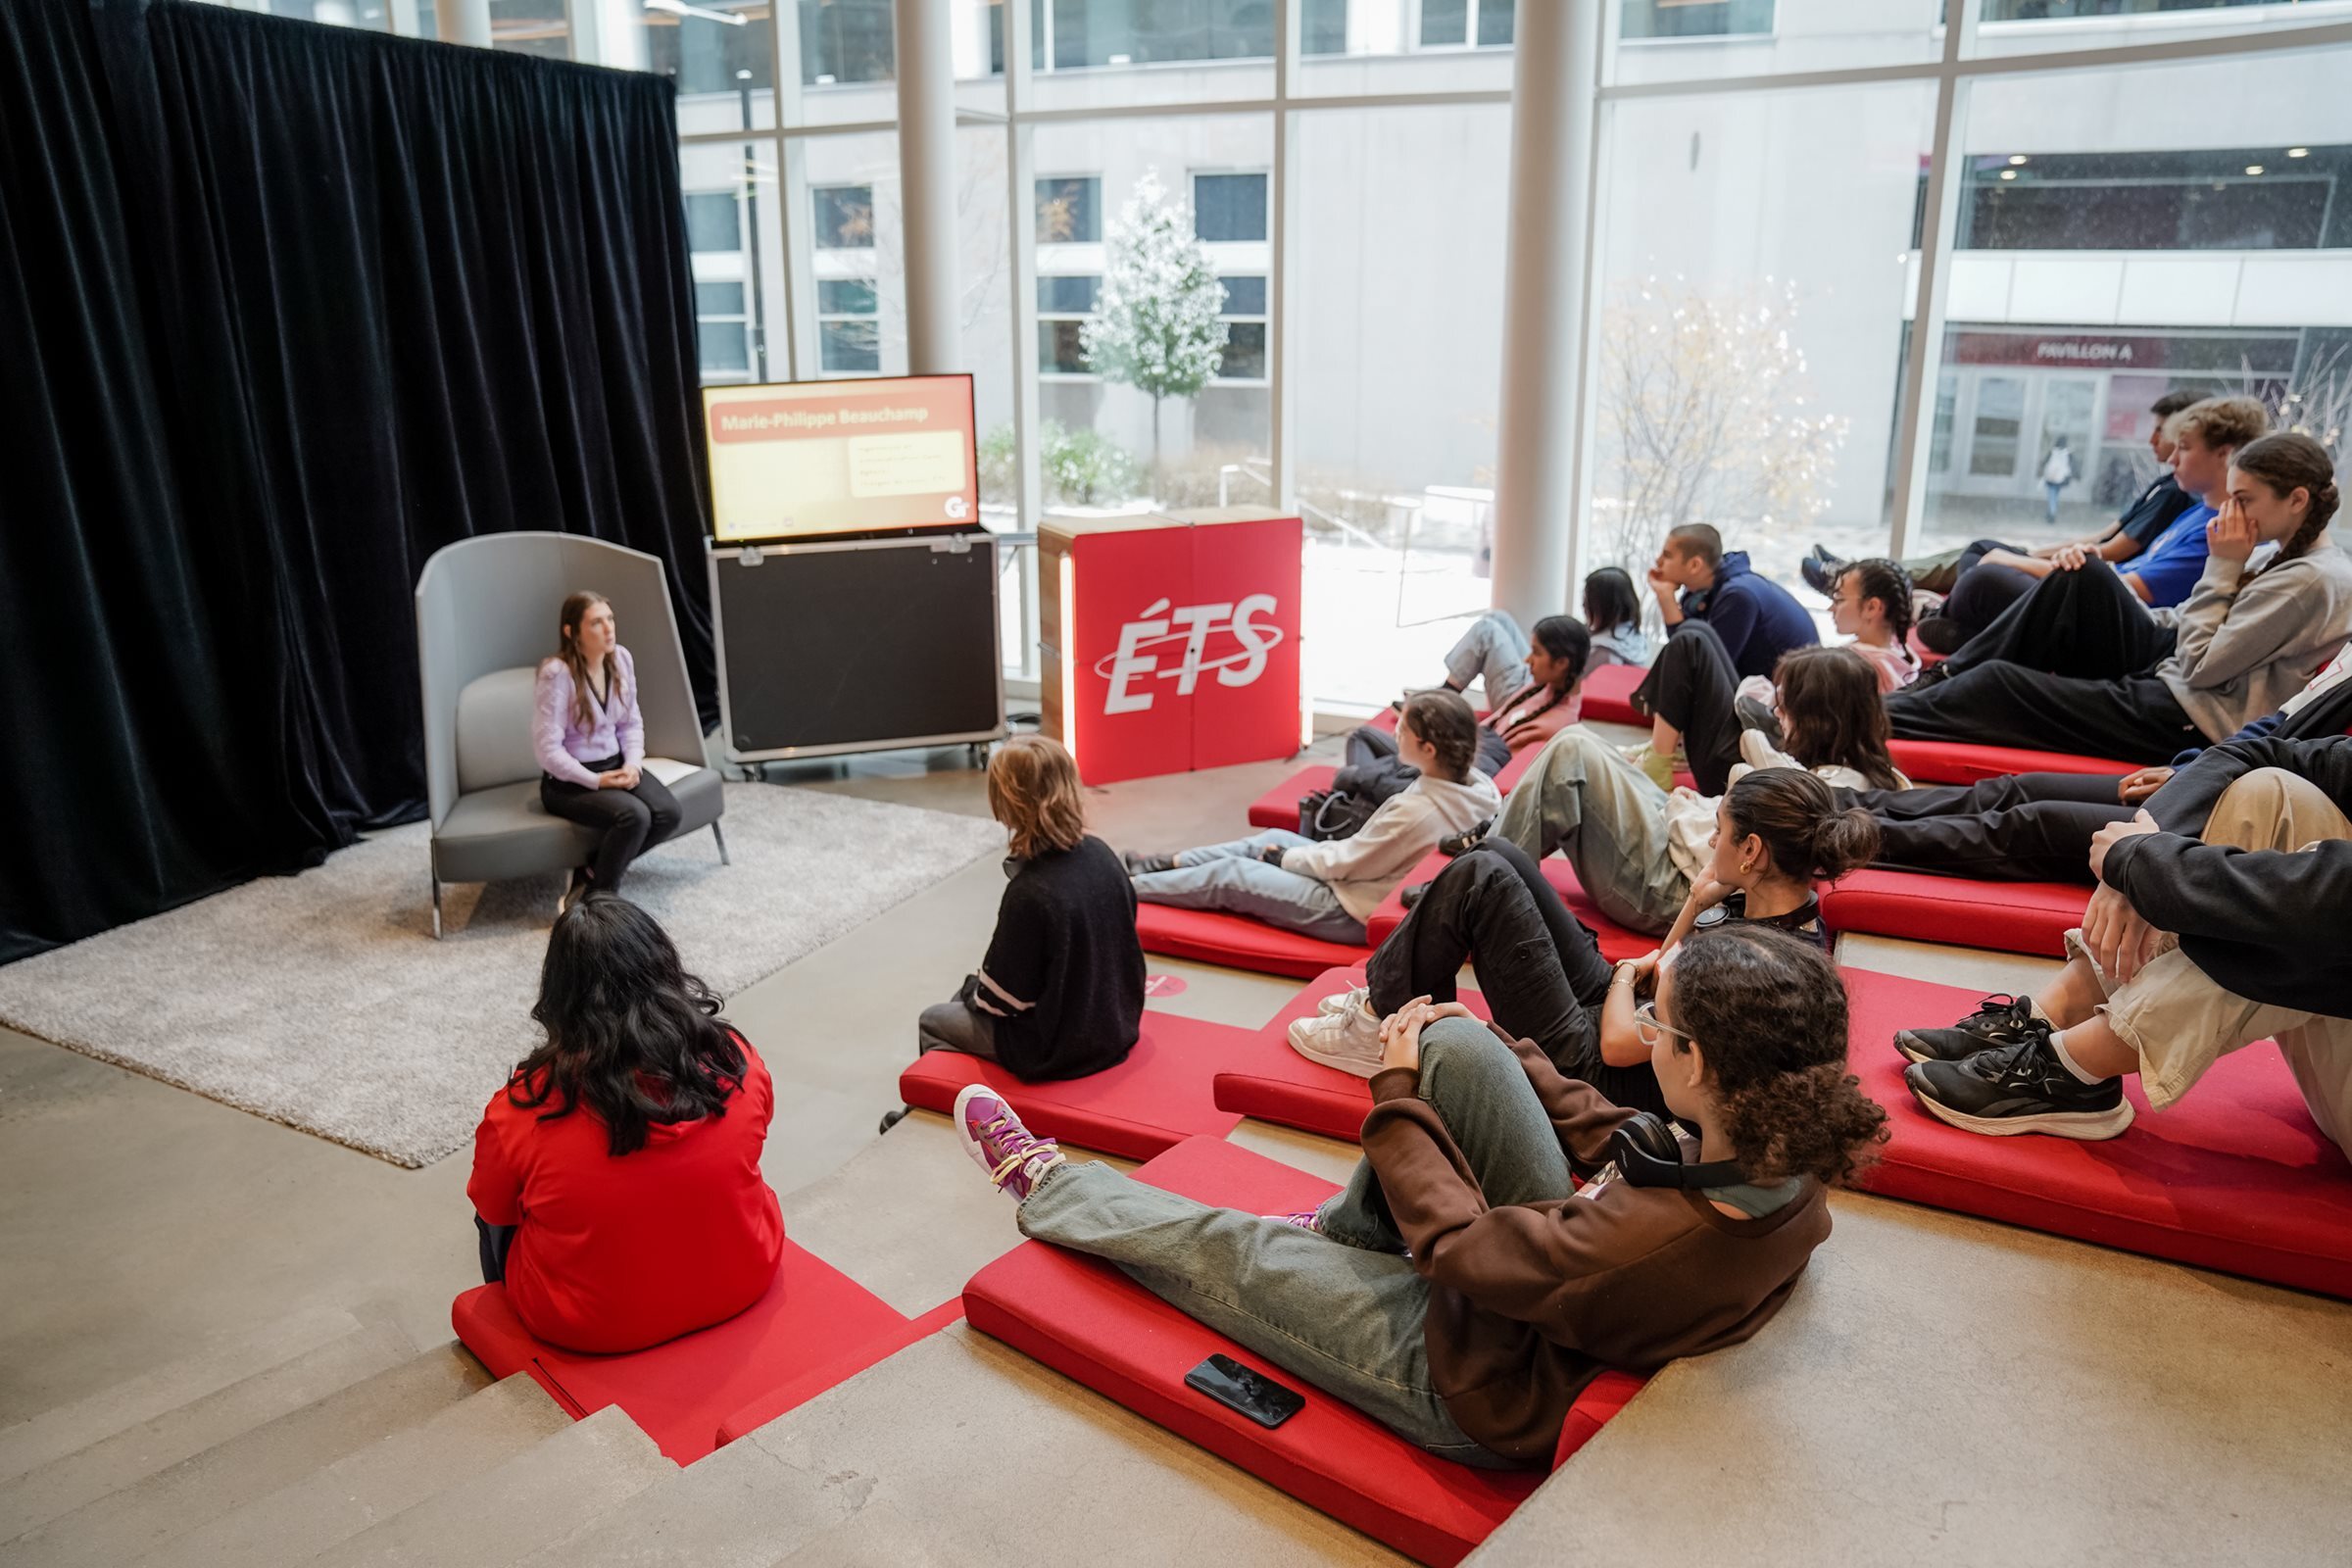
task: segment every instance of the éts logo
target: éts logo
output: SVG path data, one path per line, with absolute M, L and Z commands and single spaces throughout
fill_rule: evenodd
M 1116 653 L 1098 661 L 1093 668 L 1110 683 L 1103 712 L 1110 714 L 1144 711 L 1152 708 L 1155 692 L 1132 684 L 1144 676 L 1175 681 L 1178 696 L 1192 695 L 1201 674 L 1212 670 L 1219 685 L 1236 688 L 1253 683 L 1264 672 L 1269 651 L 1283 641 L 1283 629 L 1255 618 L 1273 615 L 1278 602 L 1273 594 L 1250 594 L 1238 603 L 1219 603 L 1171 609 L 1171 602 L 1163 597 L 1147 608 L 1140 618 L 1123 624 Z M 1146 651 L 1178 642 L 1185 644 L 1181 659 L 1164 669 L 1157 656 Z M 1236 646 L 1208 659 L 1210 637 L 1223 632 Z

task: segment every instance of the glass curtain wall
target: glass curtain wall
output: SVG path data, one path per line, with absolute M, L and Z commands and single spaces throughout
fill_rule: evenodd
M 1603 0 L 1583 460 L 1573 561 L 1637 566 L 1673 520 L 1708 519 L 1785 581 L 1804 548 L 1915 551 L 1996 535 L 2024 544 L 2097 527 L 2152 470 L 2146 405 L 2170 388 L 2250 391 L 2333 444 L 2352 411 L 2352 0 Z M 1307 521 L 1307 678 L 1318 700 L 1369 705 L 1430 675 L 1436 656 L 1488 597 L 1512 78 L 1522 0 L 951 0 L 961 343 L 975 381 L 986 519 L 1015 534 L 1047 515 L 1224 503 L 1295 507 Z M 252 9 L 432 37 L 485 24 L 494 46 L 660 72 L 674 78 L 704 379 L 712 383 L 893 374 L 906 366 L 892 0 L 228 0 Z M 1129 353 L 1142 297 L 1191 301 L 1163 376 Z M 1007 622 L 1008 662 L 1033 668 L 1033 629 Z M 2053 520 L 2045 478 L 2061 436 L 2070 455 Z M 1014 31 L 1026 31 L 1026 72 L 1005 73 Z

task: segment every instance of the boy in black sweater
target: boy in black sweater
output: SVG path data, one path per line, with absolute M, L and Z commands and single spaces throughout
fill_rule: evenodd
M 2215 746 L 2175 776 L 2134 818 L 2101 829 L 2092 842 L 2092 869 L 2101 882 L 2080 930 L 2068 933 L 2069 965 L 2049 987 L 2033 999 L 1995 999 L 1953 1029 L 1902 1030 L 1894 1043 L 1913 1062 L 1905 1081 L 1925 1109 L 1951 1124 L 1994 1136 L 2033 1131 L 2082 1139 L 2112 1138 L 2130 1126 L 2133 1108 L 2122 1094 L 2122 1075 L 2136 1072 L 2153 1110 L 2177 1101 L 2225 1054 L 2275 1037 L 2320 1130 L 2340 1147 L 2352 1148 L 2352 974 L 2337 940 L 2352 905 L 2352 734 L 2316 740 L 2269 738 Z

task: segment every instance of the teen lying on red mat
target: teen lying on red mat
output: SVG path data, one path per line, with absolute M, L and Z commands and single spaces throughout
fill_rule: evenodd
M 1810 943 L 1752 923 L 1697 935 L 1657 971 L 1657 994 L 1637 1020 L 1667 1108 L 1690 1131 L 1611 1103 L 1590 1085 L 1562 1077 L 1536 1043 L 1508 1041 L 1453 1004 L 1416 999 L 1383 1024 L 1384 1060 L 1363 1131 L 1364 1156 L 1345 1190 L 1315 1210 L 1276 1217 L 1211 1208 L 1095 1164 L 1072 1164 L 983 1085 L 964 1090 L 953 1118 L 972 1159 L 1019 1207 L 1025 1235 L 1107 1259 L 1157 1296 L 1434 1453 L 1490 1469 L 1548 1464 L 1575 1395 L 1606 1367 L 1638 1371 L 1746 1340 L 1777 1312 L 1831 1225 L 1823 1185 L 1848 1177 L 1883 1136 L 1884 1115 L 1845 1070 L 1845 993 L 1827 956 Z
M 926 1008 L 918 1021 L 918 1053 L 948 1049 L 997 1061 L 1025 1081 L 1068 1079 L 1100 1071 L 1123 1061 L 1139 1037 L 1146 968 L 1134 926 L 1135 896 L 1118 856 L 1085 829 L 1083 790 L 1074 761 L 1058 742 L 1041 735 L 1020 735 L 1004 742 L 990 759 L 986 788 L 992 814 L 1008 829 L 1007 881 L 985 958 L 955 999 Z
M 1662 934 L 1671 929 L 1705 871 L 1725 787 L 1700 774 L 1699 789 L 1663 789 L 1623 753 L 1587 728 L 1572 725 L 1549 743 L 1511 793 L 1488 835 L 1507 840 L 1538 860 L 1556 850 L 1570 861 L 1582 886 L 1603 914 L 1632 931 Z M 1726 779 L 1750 767 L 1809 769 L 1825 784 L 1853 789 L 1907 786 L 1888 759 L 1876 676 L 1868 662 L 1843 649 L 1806 649 L 1788 656 L 1779 664 L 1781 714 L 1790 753 L 1779 754 L 1755 731 L 1740 732 L 1732 706 L 1732 677 L 1720 646 L 1702 625 L 1677 635 L 1662 662 L 1678 644 L 1698 652 L 1691 663 L 1714 671 L 1705 689 L 1720 698 L 1705 722 L 1727 730 L 1740 760 L 1723 771 Z M 1869 849 L 1854 858 L 1832 843 L 1821 843 L 1822 858 L 1788 869 L 1800 877 L 1817 864 L 1832 878 L 1868 861 Z M 1719 759 L 1722 747 L 1693 740 L 1693 768 L 1700 753 Z
M 1505 612 L 1494 611 L 1480 617 L 1447 659 L 1450 672 L 1471 660 L 1484 660 L 1490 711 L 1477 722 L 1475 767 L 1490 777 L 1501 771 L 1515 752 L 1541 746 L 1579 715 L 1578 690 L 1592 655 L 1587 627 L 1570 616 L 1548 616 L 1537 621 L 1531 641 Z M 1420 774 L 1399 757 L 1397 736 L 1388 728 L 1366 723 L 1349 734 L 1334 788 L 1363 801 L 1367 809 L 1410 786 Z M 1459 694 L 1460 686 L 1450 676 L 1446 690 Z
M 2034 997 L 1995 998 L 1952 1027 L 1901 1030 L 1894 1045 L 1913 1061 L 1905 1080 L 1923 1108 L 1955 1126 L 1994 1136 L 2035 1132 L 2092 1141 L 2121 1135 L 2134 1117 L 2121 1080 L 2137 1073 L 2150 1107 L 2159 1110 L 2187 1094 L 2220 1056 L 2262 1039 L 2276 1039 L 2322 1133 L 2352 1150 L 2352 973 L 2340 941 L 2352 901 L 2352 735 L 2314 741 L 2272 739 L 2216 746 L 2175 776 L 2133 819 L 2099 831 L 2090 861 L 2100 883 L 2081 930 L 2068 934 L 2069 964 Z
M 1290 931 L 1338 943 L 1362 944 L 1366 939 L 1364 921 L 1403 877 L 1445 838 L 1493 817 L 1502 798 L 1492 780 L 1473 766 L 1479 727 L 1466 702 L 1454 692 L 1419 693 L 1406 702 L 1397 728 L 1398 757 L 1420 774 L 1410 787 L 1384 801 L 1354 836 L 1319 843 L 1284 829 L 1268 829 L 1247 839 L 1166 855 L 1126 857 L 1136 896 L 1142 902 L 1247 915 Z
M 760 1174 L 760 1155 L 774 1105 L 769 1074 L 757 1054 L 719 1015 L 719 999 L 682 968 L 676 949 L 653 916 L 619 897 L 598 892 L 571 905 L 553 926 L 533 1016 L 548 1036 L 491 1100 L 477 1132 L 468 1195 L 476 1211 L 485 1282 L 503 1282 L 515 1314 L 534 1337 L 567 1348 L 598 1353 L 637 1350 L 729 1318 L 762 1297 L 775 1277 L 784 1235 L 777 1199 Z
M 1880 827 L 1880 848 L 1873 866 L 1996 881 L 2091 883 L 2089 858 L 2093 837 L 2102 828 L 2124 820 L 2177 773 L 2202 754 L 2202 748 L 2185 751 L 2171 763 L 2119 774 L 2032 773 L 2001 776 L 1968 786 L 1839 792 L 1840 801 L 1870 812 Z M 2236 741 L 2278 736 L 2289 739 L 2321 738 L 2352 731 L 2352 644 L 2348 646 L 2279 711 L 2255 720 L 2230 739 Z
M 1299 1054 L 1336 1069 L 1370 1079 L 1383 1065 L 1382 1022 L 1418 995 L 1452 1002 L 1459 968 L 1469 960 L 1497 1027 L 1513 1038 L 1532 1039 L 1563 1075 L 1592 1084 L 1616 1104 L 1662 1114 L 1667 1109 L 1633 1019 L 1633 996 L 1656 969 L 1659 954 L 1611 965 L 1601 957 L 1592 932 L 1579 921 L 1526 852 L 1497 836 L 1454 858 L 1429 885 L 1401 926 L 1375 950 L 1366 966 L 1366 986 L 1325 1000 L 1317 1015 L 1293 1022 L 1287 1036 Z M 1828 951 L 1813 883 L 1866 861 L 1875 836 L 1866 815 L 1837 808 L 1828 785 L 1802 770 L 1776 768 L 1747 773 L 1724 796 L 1708 859 L 1661 952 L 1694 931 L 1741 922 L 1785 930 Z
M 2111 567 L 2096 560 L 2046 576 L 1968 647 L 1885 701 L 1895 736 L 2079 752 L 2137 762 L 2160 763 L 2181 749 L 2223 739 L 2258 715 L 2278 710 L 2352 632 L 2352 564 L 2328 531 L 2340 498 L 2326 449 L 2307 436 L 2289 432 L 2250 441 L 2233 453 L 2222 508 L 2204 527 L 2209 552 L 2194 589 L 2176 612 L 2151 612 Z

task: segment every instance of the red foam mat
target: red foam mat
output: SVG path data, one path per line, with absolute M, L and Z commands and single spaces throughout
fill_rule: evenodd
M 1250 1031 L 1147 1009 L 1138 1043 L 1120 1065 L 1078 1079 L 1027 1084 L 997 1064 L 957 1053 L 937 1051 L 920 1056 L 901 1074 L 899 1090 L 906 1104 L 947 1114 L 963 1086 L 982 1081 L 996 1089 L 1037 1134 L 1127 1158 L 1147 1159 L 1194 1135 L 1220 1137 L 1239 1121 L 1239 1113 L 1220 1110 L 1213 1101 L 1212 1081 L 1217 1068 L 1245 1054 L 1252 1040 Z
M 2155 1256 L 2335 1296 L 2352 1298 L 2352 1164 L 2312 1123 L 2286 1065 L 2273 1045 L 2259 1044 L 2226 1056 L 2188 1095 L 2162 1113 L 2149 1114 L 2135 1078 L 2126 1084 L 2139 1116 L 2121 1138 L 2094 1144 L 2035 1135 L 1992 1139 L 1948 1126 L 1921 1110 L 1902 1083 L 1903 1060 L 1890 1044 L 1899 1027 L 1947 1025 L 1976 1007 L 1978 993 L 1871 972 L 1847 971 L 1852 1006 L 1852 1060 L 1866 1090 L 1890 1111 L 1894 1136 L 1862 1183 L 1874 1192 Z
M 1950 742 L 1896 739 L 1888 743 L 1893 764 L 1916 784 L 1973 784 L 1989 778 L 2029 772 L 2051 772 L 2093 775 L 2123 775 L 2133 771 L 2137 764 L 2106 759 L 2014 748 Z
M 2087 886 L 2057 883 L 1993 882 L 1899 871 L 1870 869 L 1852 873 L 1821 891 L 1822 915 L 1830 929 L 2049 956 L 2062 955 L 2064 932 L 2081 924 L 2091 891 Z
M 1372 1104 L 1367 1081 L 1299 1056 L 1287 1040 L 1292 1021 L 1314 1014 L 1322 998 L 1365 984 L 1361 967 L 1333 969 L 1309 982 L 1253 1039 L 1252 1045 L 1217 1071 L 1212 1084 L 1213 1101 L 1222 1109 L 1353 1143 Z M 1480 1016 L 1488 1016 L 1481 994 L 1464 988 L 1458 999 Z
M 1538 1473 L 1480 1470 L 1428 1454 L 1349 1406 L 1244 1349 L 1143 1289 L 1105 1262 L 1031 1241 L 976 1274 L 963 1295 L 967 1318 L 979 1329 L 1307 1503 L 1425 1564 L 1453 1565 L 1475 1548 L 1543 1481 Z M 1332 1184 L 1221 1142 L 1200 1138 L 1158 1156 L 1136 1172 L 1138 1178 L 1201 1200 L 1261 1213 L 1307 1207 L 1333 1192 Z M 1278 1428 L 1265 1429 L 1183 1385 L 1184 1374 L 1212 1353 L 1227 1354 L 1306 1395 L 1305 1407 Z M 1623 1405 L 1642 1380 L 1623 1374 L 1603 1374 L 1570 1414 L 1559 1457 L 1563 1459 Z
M 1606 722 L 1646 727 L 1648 722 L 1635 711 L 1630 698 L 1649 672 L 1646 666 L 1620 663 L 1603 666 L 1591 672 L 1583 682 L 1580 717 L 1583 721 Z
M 810 1397 L 863 1367 L 856 1357 L 869 1348 L 903 1344 L 909 1320 L 857 1283 L 786 1239 L 775 1284 L 760 1301 L 730 1320 L 644 1350 L 615 1354 L 592 1354 L 556 1348 L 534 1338 L 514 1314 L 502 1285 L 485 1285 L 464 1293 L 452 1304 L 455 1336 L 498 1378 L 525 1371 L 575 1420 L 617 1404 L 677 1463 L 688 1464 L 713 1451 L 722 1420 L 748 1403 L 789 1384 L 804 1387 L 800 1398 Z
M 1280 930 L 1261 921 L 1235 914 L 1139 903 L 1137 910 L 1137 935 L 1145 952 L 1268 973 L 1307 977 L 1328 968 L 1360 962 L 1369 956 L 1371 947 L 1329 942 Z
M 1601 954 L 1612 961 L 1644 955 L 1656 949 L 1661 939 L 1624 929 L 1599 911 L 1581 888 L 1568 861 L 1554 855 L 1538 862 L 1545 880 L 1558 891 L 1578 919 L 1594 932 Z M 1414 867 L 1365 922 L 1373 946 L 1383 943 L 1403 922 L 1407 912 L 1402 902 L 1402 888 L 1431 882 L 1449 862 L 1447 857 L 1434 853 Z

